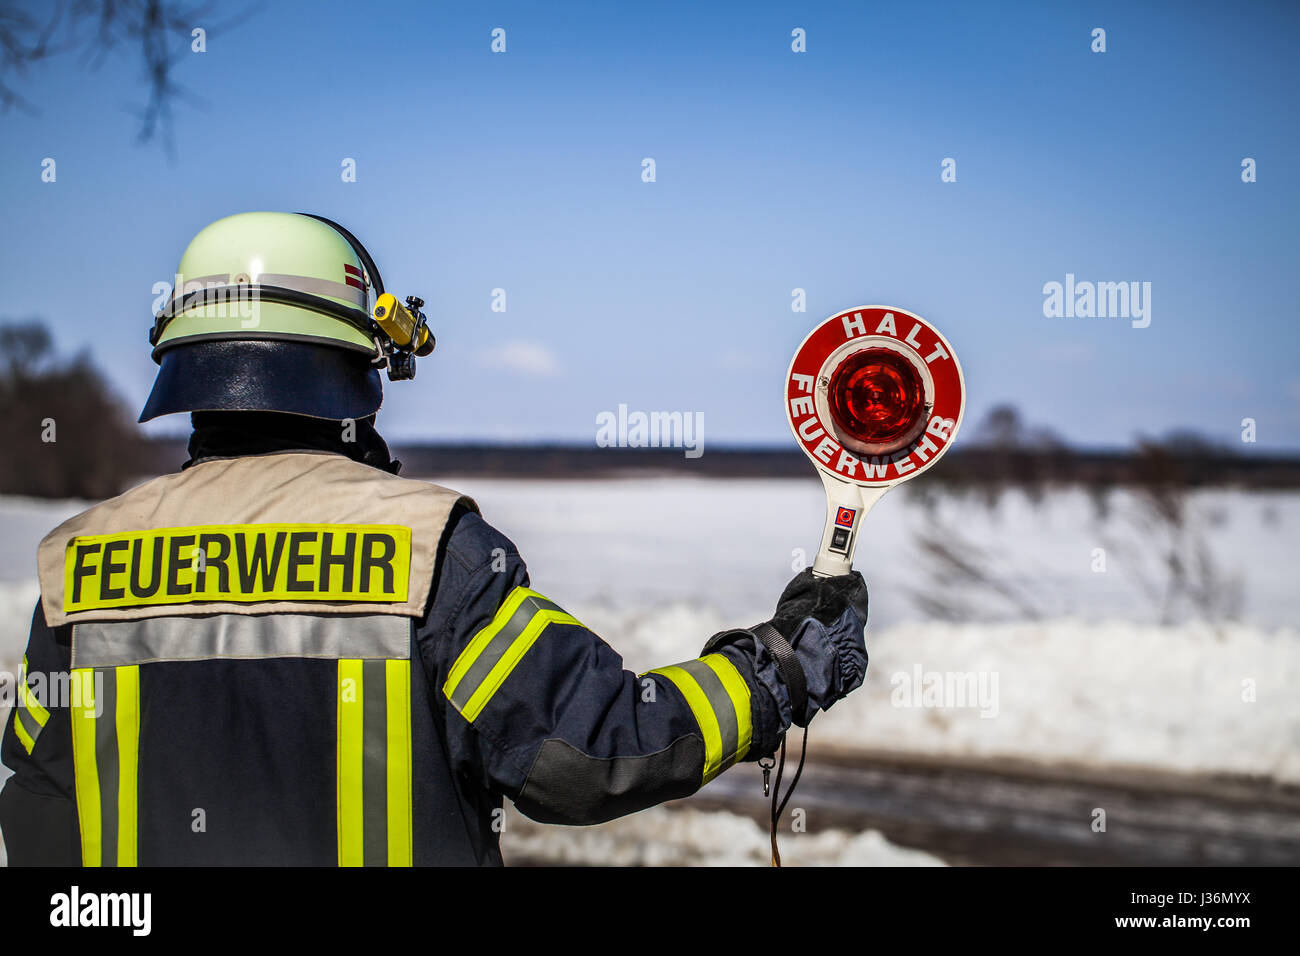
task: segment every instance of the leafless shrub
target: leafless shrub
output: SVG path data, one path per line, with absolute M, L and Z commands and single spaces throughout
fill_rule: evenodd
M 986 614 L 991 600 L 1000 602 L 1019 618 L 1034 620 L 1044 616 L 1038 603 L 1010 583 L 998 570 L 998 562 L 992 553 L 961 533 L 957 527 L 941 519 L 933 519 L 921 533 L 915 543 L 930 571 L 931 580 L 944 581 L 943 588 L 913 587 L 908 589 L 909 599 L 933 618 L 961 621 Z
M 1215 559 L 1209 541 L 1215 527 L 1226 523 L 1226 515 L 1196 513 L 1189 499 L 1190 488 L 1179 463 L 1187 457 L 1185 442 L 1161 442 L 1144 440 L 1140 446 L 1138 480 L 1134 488 L 1136 505 L 1123 516 L 1132 534 L 1128 544 L 1110 540 L 1108 547 L 1122 555 L 1154 552 L 1162 572 L 1158 577 L 1143 570 L 1144 562 L 1133 560 L 1125 564 L 1141 588 L 1157 607 L 1160 621 L 1168 625 L 1191 616 L 1215 625 L 1240 616 L 1244 585 L 1239 576 L 1228 575 Z

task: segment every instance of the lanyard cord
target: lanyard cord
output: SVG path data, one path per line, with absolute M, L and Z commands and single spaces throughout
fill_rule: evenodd
M 736 629 L 717 633 L 706 643 L 703 653 L 707 654 L 722 646 L 737 635 L 747 635 L 764 646 L 773 659 L 788 693 L 792 718 L 807 713 L 808 705 L 806 677 L 794 649 L 778 629 L 768 621 L 747 629 Z M 785 761 L 787 728 L 780 736 L 780 764 L 777 770 L 775 787 L 769 787 L 770 770 L 776 765 L 775 752 L 759 759 L 758 763 L 763 772 L 763 793 L 772 797 L 770 826 L 771 836 L 772 866 L 781 867 L 777 836 L 780 818 L 801 776 L 805 761 L 808 730 L 805 722 L 798 768 L 784 797 L 780 799 L 780 785 Z
M 772 788 L 771 821 L 771 865 L 778 868 L 782 866 L 778 843 L 778 830 L 780 819 L 799 781 L 805 764 L 808 729 L 806 725 L 803 729 L 800 758 L 793 778 L 783 798 L 778 801 L 786 755 L 786 735 L 782 734 L 779 763 L 777 764 L 775 784 Z

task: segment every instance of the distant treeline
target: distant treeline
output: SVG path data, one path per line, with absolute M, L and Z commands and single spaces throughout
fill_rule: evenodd
M 1226 453 L 1221 449 L 1172 449 L 1151 442 L 1134 451 L 1092 452 L 1060 448 L 1036 449 L 1003 449 L 959 444 L 926 474 L 927 484 L 970 487 L 1078 484 L 1086 486 L 1168 484 L 1187 486 L 1234 485 L 1262 488 L 1300 488 L 1300 457 Z M 506 444 L 432 443 L 395 445 L 392 452 L 403 464 L 402 475 L 422 478 L 461 475 L 526 479 L 562 479 L 670 475 L 722 478 L 811 478 L 812 465 L 799 449 L 710 447 L 699 458 L 687 459 L 679 448 L 608 448 L 571 444 Z M 150 442 L 153 471 L 173 470 L 187 458 L 184 440 Z
M 1181 451 L 1150 444 L 1131 452 L 1087 452 L 1064 449 L 1001 449 L 975 446 L 964 448 L 959 444 L 927 473 L 928 482 L 953 485 L 1084 484 L 1139 484 L 1162 482 L 1190 485 L 1240 484 L 1255 487 L 1300 487 L 1300 458 L 1230 455 L 1215 450 Z M 421 476 L 444 474 L 494 475 L 518 478 L 567 478 L 656 473 L 714 477 L 797 478 L 812 476 L 812 465 L 799 449 L 708 448 L 700 458 L 687 459 L 679 449 L 603 448 L 570 445 L 514 446 L 466 444 L 442 445 L 399 446 L 394 453 L 404 464 L 404 473 Z

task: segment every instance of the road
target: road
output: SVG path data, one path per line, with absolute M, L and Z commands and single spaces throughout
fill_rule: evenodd
M 881 755 L 818 754 L 815 762 L 810 759 L 790 807 L 804 808 L 809 832 L 830 828 L 879 830 L 895 844 L 927 851 L 957 865 L 1300 865 L 1300 789 L 1266 781 L 1178 776 L 1154 772 L 1103 773 L 1089 770 Z M 752 764 L 724 774 L 688 802 L 695 809 L 724 808 L 749 815 L 766 825 L 769 804 L 761 796 L 761 775 Z M 1105 832 L 1093 832 L 1094 809 L 1105 810 Z

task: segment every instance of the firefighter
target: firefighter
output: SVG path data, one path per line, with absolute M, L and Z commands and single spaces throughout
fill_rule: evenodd
M 617 653 L 552 599 L 531 588 L 523 557 L 468 498 L 433 484 L 402 478 L 374 424 L 382 395 L 378 368 L 388 363 L 409 370 L 426 333 L 417 328 L 404 347 L 373 319 L 383 280 L 365 248 L 340 225 L 304 214 L 248 213 L 221 219 L 199 232 L 180 261 L 177 287 L 150 331 L 158 376 L 139 420 L 190 411 L 189 459 L 178 472 L 151 480 L 66 521 L 43 540 L 37 552 L 41 590 L 1 756 L 13 773 L 0 794 L 0 818 L 11 864 L 154 865 L 498 865 L 502 798 L 538 822 L 590 825 L 693 793 L 730 766 L 770 755 L 791 723 L 801 726 L 863 682 L 867 593 L 859 574 L 824 579 L 803 571 L 785 589 L 770 622 L 713 635 L 698 658 L 638 675 L 625 670 Z

